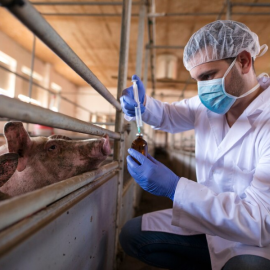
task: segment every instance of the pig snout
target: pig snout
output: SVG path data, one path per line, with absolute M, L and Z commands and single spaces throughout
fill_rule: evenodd
M 107 156 L 111 153 L 111 149 L 110 145 L 109 136 L 106 134 L 102 139 L 102 145 L 103 143 L 101 150 L 101 151 L 103 154 L 103 155 Z
M 92 158 L 103 159 L 107 157 L 111 152 L 109 137 L 110 136 L 106 135 L 104 137 L 100 139 L 92 140 L 88 141 L 86 145 L 82 145 L 80 148 L 80 153 L 82 157 L 81 159 L 88 158 Z

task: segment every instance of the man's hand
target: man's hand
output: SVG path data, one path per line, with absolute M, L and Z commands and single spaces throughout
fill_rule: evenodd
M 180 178 L 176 175 L 169 169 L 161 163 L 148 154 L 148 157 L 146 157 L 137 151 L 131 148 L 127 150 L 131 156 L 127 156 L 127 164 L 128 170 L 131 175 L 140 186 L 145 190 L 155 195 L 161 196 L 165 196 L 173 200 L 174 198 L 175 190 L 178 182 Z M 141 166 L 137 164 L 132 158 L 133 157 L 140 162 Z
M 130 86 L 130 87 L 123 90 L 122 95 L 120 99 L 121 104 L 123 112 L 128 116 L 133 117 L 135 116 L 135 107 L 139 106 L 137 104 L 137 103 L 134 98 L 133 87 L 134 86 Z M 145 110 L 144 102 L 145 100 L 145 89 L 143 84 L 140 79 L 137 75 L 133 75 L 132 78 L 132 80 L 137 80 L 138 92 L 140 104 L 141 112 L 142 114 Z

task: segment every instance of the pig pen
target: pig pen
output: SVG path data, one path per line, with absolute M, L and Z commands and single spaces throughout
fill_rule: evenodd
M 16 99 L 3 96 L 0 97 L 0 116 L 14 120 L 97 136 L 102 136 L 106 133 L 114 141 L 113 158 L 99 168 L 22 195 L 0 202 L 0 270 L 59 269 L 97 269 L 108 270 L 117 268 L 117 262 L 122 256 L 119 248 L 118 237 L 121 228 L 126 221 L 132 217 L 140 199 L 141 190 L 127 172 L 125 161 L 127 153 L 126 149 L 130 147 L 132 139 L 125 130 L 125 125 L 119 101 L 122 91 L 126 85 L 128 56 L 129 30 L 131 11 L 131 0 L 123 1 L 117 99 L 114 97 L 38 12 L 27 0 L 20 2 L 9 0 L 0 0 L 0 4 L 4 6 L 80 76 L 111 104 L 116 108 L 115 132 L 111 131 L 50 110 L 23 102 Z M 135 132 L 136 126 L 131 124 L 131 134 Z M 149 142 L 149 152 L 153 153 L 153 147 Z M 142 15 L 140 21 L 145 20 Z

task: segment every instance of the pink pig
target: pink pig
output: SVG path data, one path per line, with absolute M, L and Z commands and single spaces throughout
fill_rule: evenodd
M 65 136 L 59 135 L 55 135 L 48 137 L 29 137 L 21 122 L 7 122 L 4 128 L 4 132 L 6 140 L 6 144 L 0 147 L 0 190 L 3 199 L 9 196 L 14 196 L 38 189 L 43 187 L 99 167 L 99 166 L 111 152 L 110 144 L 108 135 L 100 139 L 76 140 L 72 140 Z

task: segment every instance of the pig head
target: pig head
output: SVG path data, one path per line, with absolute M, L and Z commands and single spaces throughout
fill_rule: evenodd
M 73 140 L 65 136 L 59 135 L 55 135 L 48 137 L 29 137 L 21 122 L 8 122 L 4 128 L 4 133 L 6 140 L 6 145 L 0 147 L 0 192 L 4 193 L 10 196 L 19 195 L 74 176 L 99 167 L 102 161 L 104 161 L 111 151 L 108 134 L 101 139 Z

